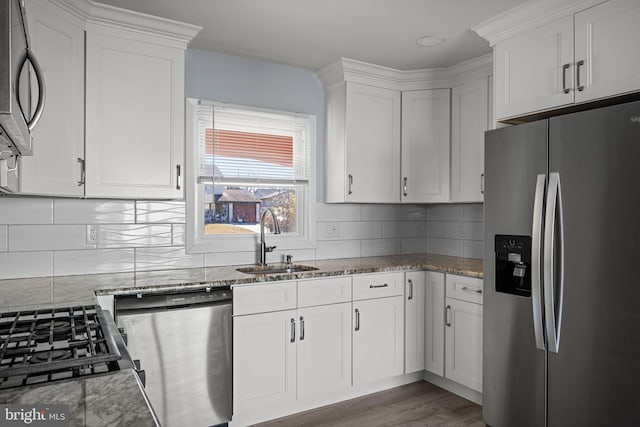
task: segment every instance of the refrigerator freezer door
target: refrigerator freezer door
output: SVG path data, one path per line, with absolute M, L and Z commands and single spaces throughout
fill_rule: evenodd
M 496 274 L 494 244 L 496 235 L 532 236 L 534 204 L 538 175 L 547 175 L 547 121 L 541 121 L 487 132 L 485 139 L 485 161 L 484 246 L 483 385 L 483 416 L 485 423 L 493 427 L 539 427 L 545 425 L 545 350 L 537 350 L 533 321 L 532 298 L 497 292 L 495 281 Z
M 549 172 L 559 173 L 562 183 L 562 204 L 564 219 L 564 294 L 559 353 L 549 352 L 548 370 L 549 427 L 627 426 L 637 425 L 640 418 L 638 383 L 640 376 L 640 292 L 638 276 L 638 241 L 640 234 L 640 102 L 551 118 L 549 126 Z

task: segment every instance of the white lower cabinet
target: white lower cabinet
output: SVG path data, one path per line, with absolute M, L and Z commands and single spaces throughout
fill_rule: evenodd
M 425 369 L 437 375 L 444 376 L 444 367 L 445 349 L 444 340 L 445 326 L 444 322 L 445 306 L 445 277 L 444 273 L 432 272 L 426 272 L 425 300 L 425 347 L 424 351 L 425 357 Z
M 311 397 L 346 389 L 351 386 L 351 303 L 342 303 L 301 309 L 297 312 L 299 324 L 299 338 L 297 344 L 297 395 L 298 399 Z
M 453 276 L 451 281 L 447 275 L 447 282 L 445 346 L 445 377 L 479 392 L 482 392 L 482 337 L 483 311 L 481 296 L 481 279 Z M 461 292 L 452 291 L 451 283 L 460 285 Z M 466 282 L 461 286 L 459 282 Z
M 245 415 L 274 410 L 279 407 L 286 407 L 301 399 L 322 397 L 349 388 L 351 383 L 351 278 L 322 279 L 299 282 L 284 282 L 234 288 L 233 349 L 233 413 Z M 327 297 L 322 295 L 313 298 L 319 285 L 336 291 L 330 293 L 332 304 L 312 306 L 326 303 Z M 295 308 L 296 286 L 298 299 L 311 306 Z M 258 304 L 266 300 L 269 304 Z M 293 299 L 293 309 L 289 309 Z M 264 314 L 258 311 L 271 311 Z
M 404 299 L 402 295 L 398 296 L 358 301 L 354 301 L 353 356 L 353 386 L 380 379 L 402 374 L 404 366 Z
M 426 300 L 425 296 L 427 272 L 421 271 L 413 271 L 405 274 L 405 366 L 405 374 L 425 370 L 425 304 Z
M 290 310 L 270 313 L 265 313 L 233 317 L 233 410 L 234 414 L 267 409 L 272 406 L 286 403 L 296 399 L 296 348 L 294 324 L 296 317 L 296 310 Z

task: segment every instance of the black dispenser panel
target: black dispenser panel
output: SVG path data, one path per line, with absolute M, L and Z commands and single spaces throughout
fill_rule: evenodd
M 495 235 L 496 272 L 495 287 L 496 291 L 510 294 L 523 296 L 527 297 L 531 297 L 531 236 L 503 235 Z

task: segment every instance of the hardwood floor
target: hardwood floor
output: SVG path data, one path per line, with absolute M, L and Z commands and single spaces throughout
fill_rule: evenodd
M 386 426 L 465 427 L 478 427 L 486 425 L 482 422 L 482 407 L 425 381 L 414 383 L 350 400 L 255 425 L 261 427 L 298 427 L 302 426 L 327 427 Z

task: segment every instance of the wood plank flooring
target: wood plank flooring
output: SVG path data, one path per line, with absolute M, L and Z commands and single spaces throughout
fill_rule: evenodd
M 298 427 L 302 426 L 329 427 L 421 426 L 428 427 L 480 427 L 485 425 L 482 421 L 482 410 L 480 406 L 425 381 L 418 382 L 303 412 L 256 425 L 260 427 Z

